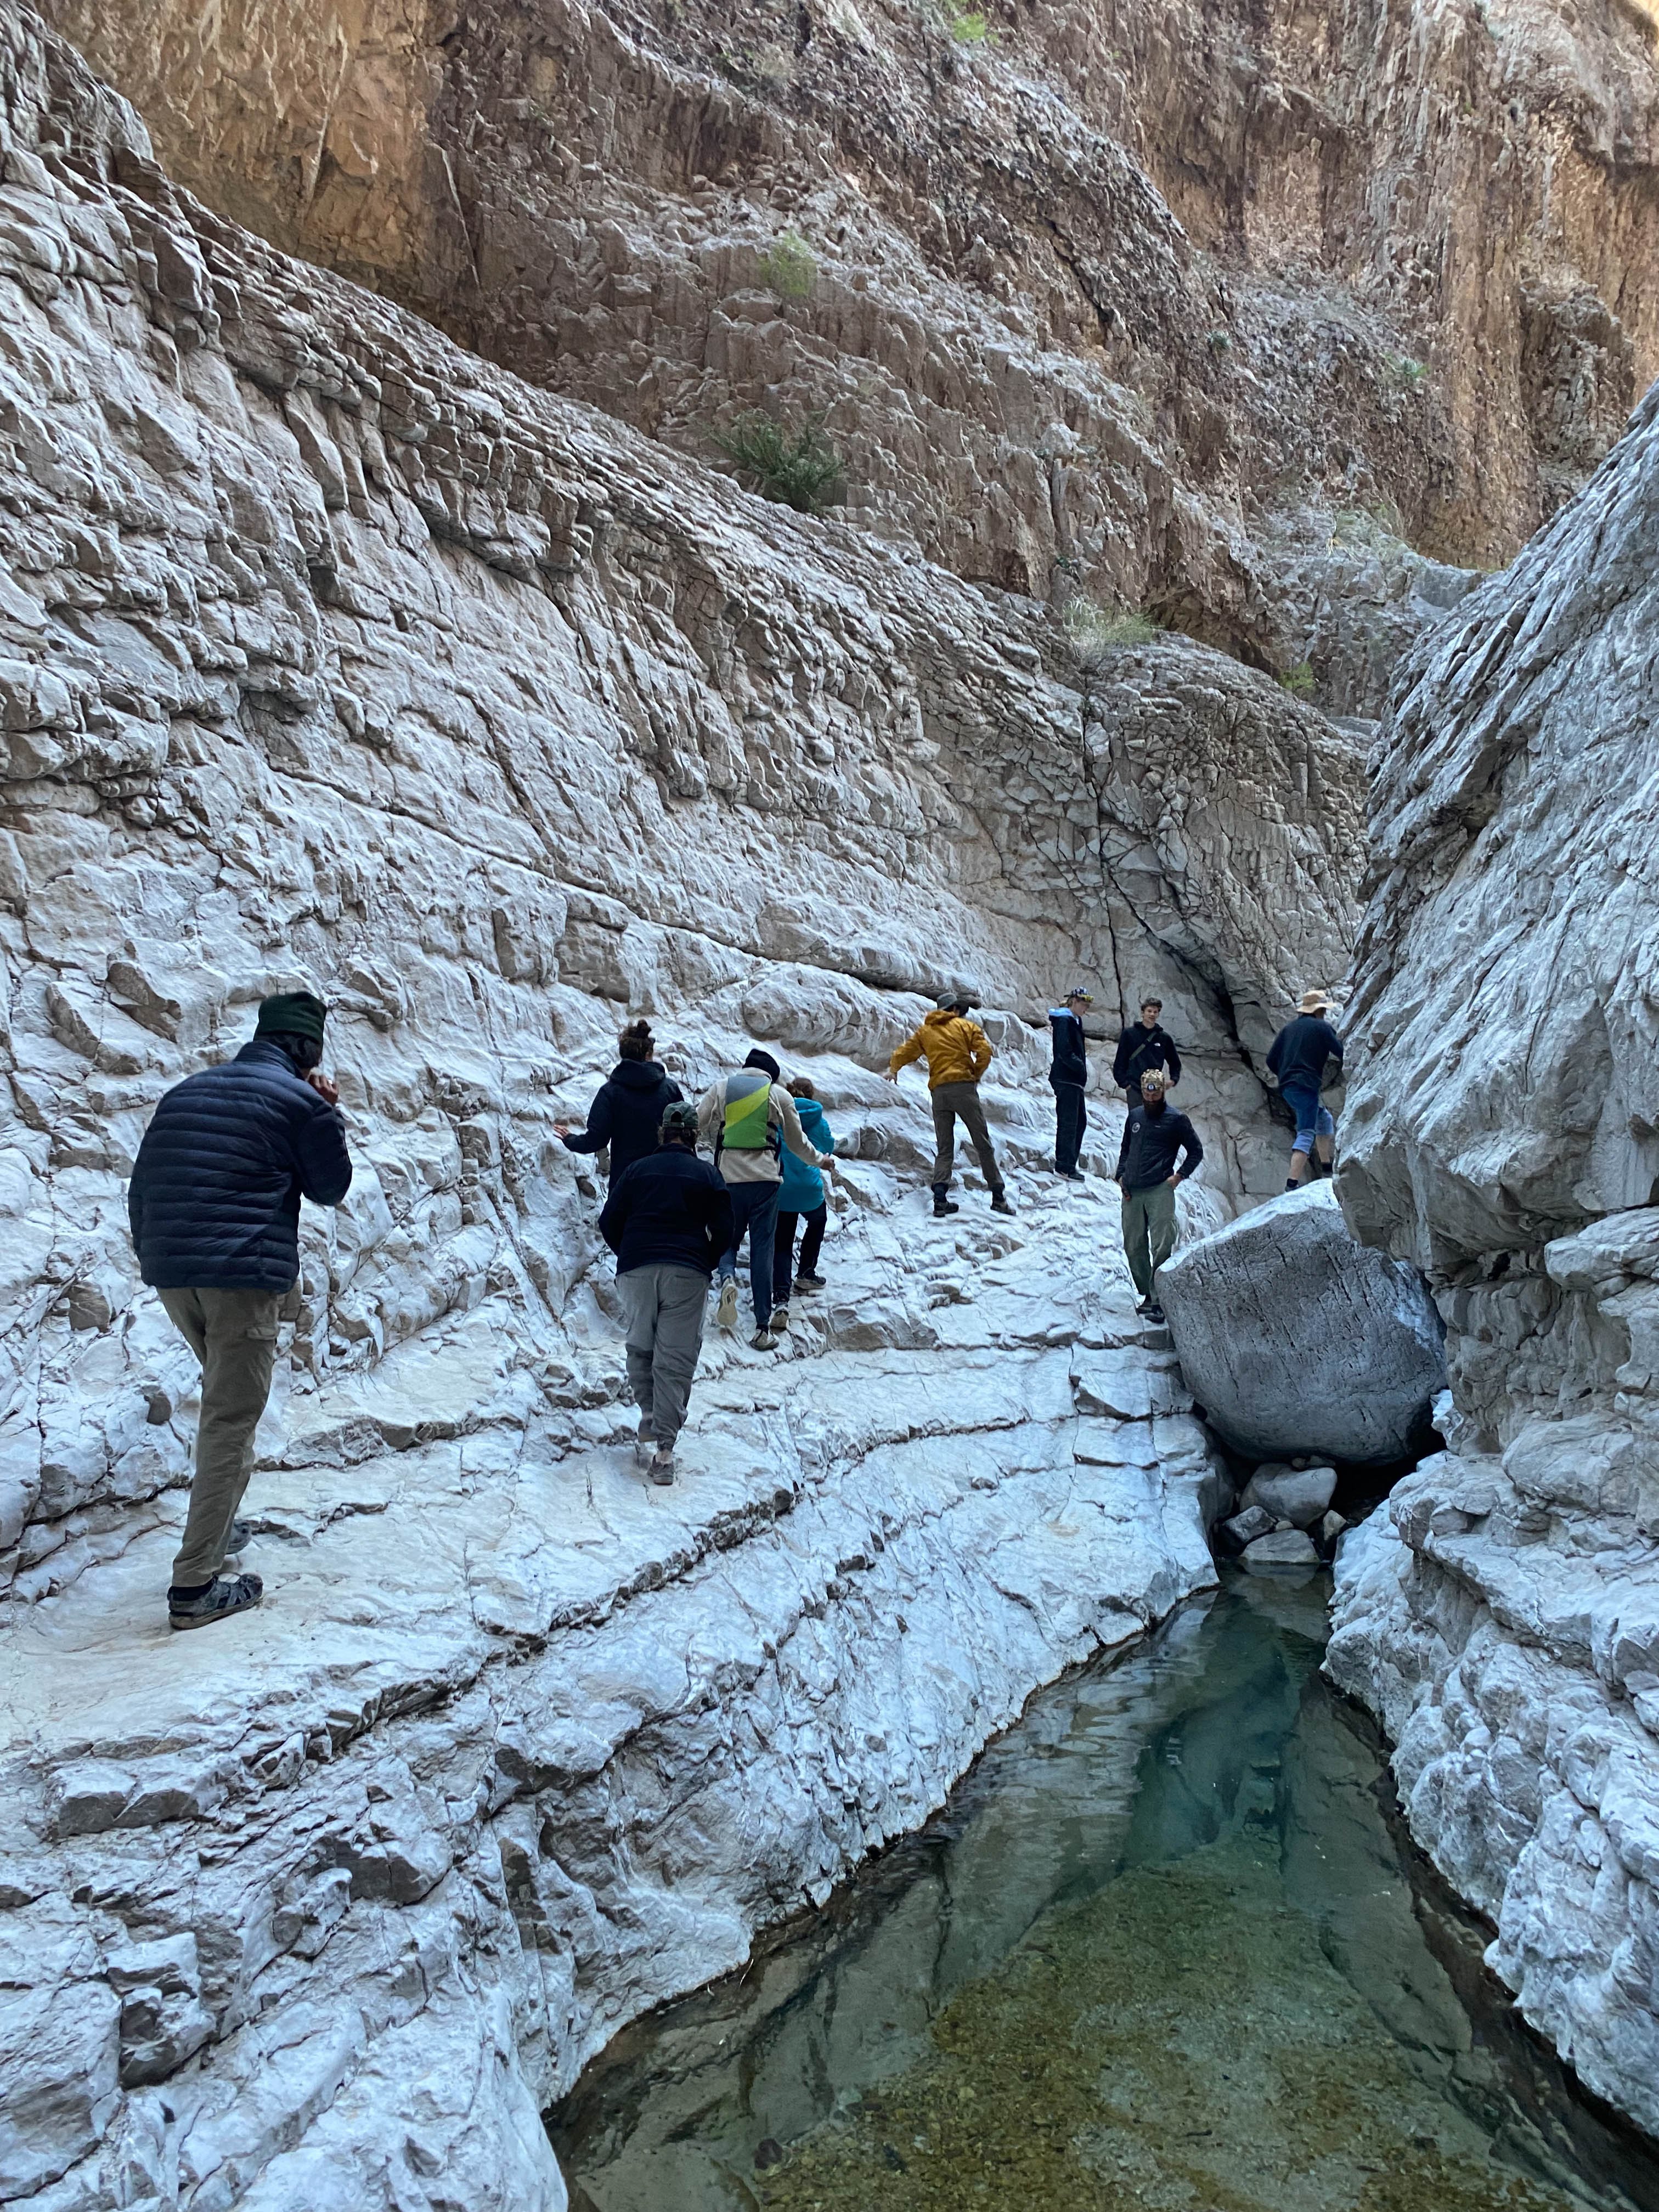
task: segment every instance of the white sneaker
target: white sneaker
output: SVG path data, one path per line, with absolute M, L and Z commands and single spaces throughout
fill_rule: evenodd
M 773 1308 L 768 1326 L 770 1332 L 775 1334 L 787 1332 L 790 1326 L 790 1308 L 785 1304 Z
M 727 1278 L 720 1285 L 717 1306 L 717 1320 L 721 1329 L 731 1331 L 736 1328 L 738 1309 L 738 1293 L 735 1279 Z
M 768 1331 L 757 1331 L 750 1340 L 751 1347 L 758 1351 L 769 1352 L 777 1347 L 777 1338 Z

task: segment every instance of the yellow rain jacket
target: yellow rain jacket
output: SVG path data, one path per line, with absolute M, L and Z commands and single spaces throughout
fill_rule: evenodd
M 927 1014 L 920 1028 L 890 1055 L 890 1072 L 895 1074 L 902 1067 L 925 1056 L 928 1066 L 930 1091 L 949 1084 L 979 1080 L 990 1064 L 994 1051 L 977 1023 L 948 1010 L 936 1009 Z

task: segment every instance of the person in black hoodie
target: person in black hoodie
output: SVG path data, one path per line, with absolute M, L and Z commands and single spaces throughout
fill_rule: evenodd
M 613 1190 L 626 1168 L 656 1151 L 661 1119 L 666 1106 L 681 1099 L 684 1094 L 653 1057 L 653 1039 L 648 1023 L 641 1018 L 627 1027 L 618 1037 L 619 1062 L 596 1095 L 588 1113 L 586 1131 L 572 1135 L 568 1123 L 556 1123 L 556 1130 L 568 1151 L 592 1154 L 610 1146 L 609 1188 Z
M 675 1441 L 683 1425 L 702 1337 L 709 1278 L 732 1237 L 733 1212 L 730 1194 L 720 1172 L 696 1156 L 696 1107 L 677 1100 L 663 1112 L 658 1149 L 617 1176 L 599 1222 L 601 1235 L 617 1255 L 617 1279 L 628 1311 L 627 1360 L 629 1380 L 641 1415 L 637 1449 L 653 1482 L 664 1486 L 673 1482 Z
M 1049 1010 L 1053 1043 L 1049 1080 L 1056 1100 L 1055 1172 L 1064 1179 L 1081 1180 L 1078 1164 L 1086 1124 L 1085 1089 L 1087 1079 L 1086 1040 L 1082 1018 L 1093 1000 L 1087 991 L 1078 986 L 1068 992 L 1062 1007 Z
M 1204 1156 L 1201 1143 L 1188 1117 L 1166 1103 L 1164 1071 L 1154 1067 L 1141 1077 L 1141 1101 L 1127 1116 L 1115 1179 L 1121 1187 L 1123 1243 L 1133 1282 L 1140 1295 L 1139 1313 L 1158 1322 L 1165 1317 L 1155 1295 L 1155 1273 L 1173 1249 L 1176 1230 L 1176 1190 L 1196 1169 Z
M 1114 1059 L 1113 1080 L 1124 1092 L 1132 1109 L 1140 1102 L 1140 1078 L 1149 1068 L 1160 1067 L 1165 1072 L 1169 1086 L 1179 1082 L 1182 1072 L 1180 1056 L 1172 1038 L 1161 1024 L 1162 1000 L 1150 996 L 1142 1001 L 1139 1019 L 1122 1030 Z

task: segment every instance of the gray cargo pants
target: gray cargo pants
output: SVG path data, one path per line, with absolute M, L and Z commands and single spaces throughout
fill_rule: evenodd
M 936 1155 L 931 1182 L 937 1188 L 950 1184 L 954 1164 L 955 1121 L 960 1117 L 967 1131 L 988 1188 L 994 1195 L 1004 1187 L 985 1119 L 978 1084 L 971 1079 L 939 1085 L 930 1091 L 936 1138 Z
M 617 1282 L 628 1315 L 626 1352 L 629 1380 L 645 1427 L 660 1448 L 672 1449 L 684 1423 L 702 1337 L 709 1278 L 695 1267 L 660 1263 L 629 1269 Z
M 252 1469 L 254 1433 L 271 1388 L 281 1292 L 251 1290 L 168 1288 L 158 1291 L 161 1304 L 203 1366 L 201 1400 L 189 1509 L 182 1545 L 173 1564 L 173 1584 L 189 1588 L 210 1583 L 223 1564 L 233 1522 Z

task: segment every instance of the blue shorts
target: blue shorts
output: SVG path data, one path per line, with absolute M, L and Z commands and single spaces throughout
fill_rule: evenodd
M 1312 1151 L 1316 1136 L 1334 1137 L 1334 1122 L 1332 1115 L 1322 1104 L 1316 1087 L 1281 1085 L 1281 1094 L 1297 1118 L 1294 1151 L 1307 1153 Z

